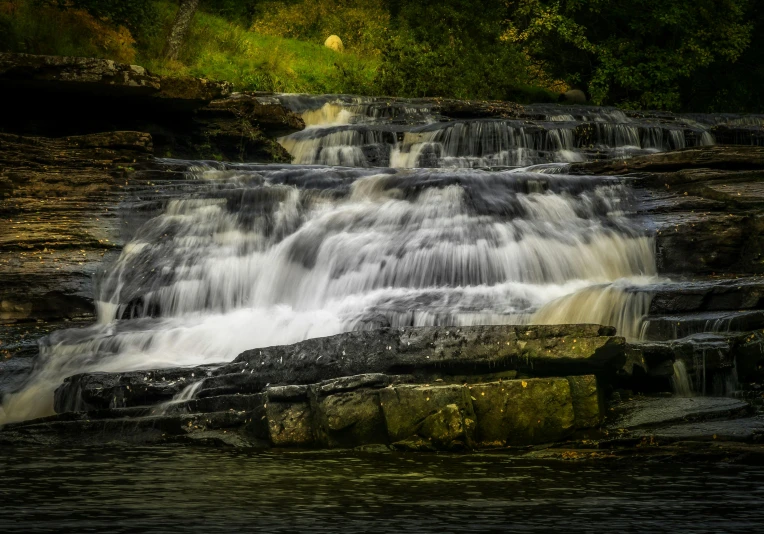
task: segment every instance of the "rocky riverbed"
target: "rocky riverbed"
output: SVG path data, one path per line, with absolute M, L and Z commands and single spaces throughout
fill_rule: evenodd
M 600 232 L 620 232 L 633 243 L 654 242 L 654 278 L 646 282 L 631 276 L 604 292 L 627 306 L 600 316 L 583 313 L 596 300 L 559 300 L 530 319 L 547 319 L 562 310 L 570 322 L 607 321 L 635 331 L 595 325 L 474 326 L 454 323 L 456 313 L 468 313 L 484 322 L 508 322 L 511 316 L 491 310 L 493 296 L 469 297 L 447 314 L 435 306 L 441 296 L 424 294 L 368 308 L 348 332 L 289 344 L 253 345 L 230 361 L 210 359 L 206 364 L 100 372 L 66 372 L 50 401 L 47 418 L 8 424 L 0 432 L 0 443 L 56 445 L 198 443 L 244 447 L 373 447 L 404 450 L 459 450 L 519 447 L 531 456 L 570 459 L 638 456 L 760 459 L 764 428 L 760 413 L 764 392 L 764 310 L 761 177 L 764 170 L 761 121 L 733 116 L 697 117 L 623 112 L 575 106 L 518 106 L 512 103 L 379 99 L 359 103 L 351 98 L 232 93 L 227 83 L 161 78 L 139 67 L 92 59 L 0 54 L 0 93 L 5 99 L 37 101 L 25 117 L 0 117 L 0 210 L 4 231 L 0 237 L 0 393 L 20 391 L 40 360 L 35 340 L 59 328 L 83 325 L 97 319 L 92 295 L 112 283 L 104 272 L 145 227 L 179 202 L 179 192 L 212 195 L 216 206 L 249 214 L 235 223 L 265 227 L 264 238 L 293 231 L 275 207 L 289 204 L 284 188 L 297 184 L 310 192 L 294 208 L 298 227 L 316 203 L 359 198 L 414 202 L 423 189 L 461 186 L 468 192 L 471 214 L 511 219 L 528 217 L 516 196 L 590 199 L 605 187 L 628 188 L 628 220 L 610 220 L 609 196 L 574 207 L 594 220 L 607 218 Z M 149 288 L 139 279 L 120 284 L 118 319 L 137 318 L 120 333 L 89 326 L 76 336 L 103 339 L 135 333 L 179 304 L 177 299 L 150 301 L 172 284 L 160 277 Z M 514 176 L 494 167 L 469 176 L 456 171 L 427 174 L 384 168 L 253 166 L 218 161 L 332 163 L 366 166 L 405 162 L 416 167 L 501 164 L 518 157 L 543 165 L 540 173 Z M 491 264 L 459 273 L 464 286 L 497 283 Z M 523 136 L 511 158 L 486 152 L 502 148 L 496 129 Z M 292 264 L 311 270 L 321 257 L 307 239 Z M 436 314 L 435 326 L 420 327 L 394 306 Z M 526 297 L 511 297 L 520 325 L 536 310 Z M 53 335 L 43 347 L 87 347 Z M 484 184 L 514 191 L 499 202 Z M 355 180 L 379 180 L 359 197 Z M 538 255 L 539 281 L 553 271 Z M 635 321 L 625 317 L 633 303 L 640 312 Z M 154 257 L 128 265 L 136 273 Z M 197 305 L 206 306 L 216 298 L 205 294 Z M 435 273 L 431 283 L 442 284 L 447 275 Z M 199 172 L 210 172 L 213 181 L 202 182 Z M 574 163 L 547 164 L 562 157 Z M 106 352 L 120 352 L 122 340 Z M 214 235 L 234 235 L 230 227 Z M 600 294 L 596 284 L 583 291 Z M 698 396 L 676 398 L 675 391 Z

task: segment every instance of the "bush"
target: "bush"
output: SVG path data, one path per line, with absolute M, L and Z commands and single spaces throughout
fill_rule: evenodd
M 157 14 L 154 0 L 37 0 L 38 4 L 55 6 L 65 10 L 83 10 L 95 18 L 105 21 L 109 21 L 114 25 L 127 27 L 135 36 L 153 32 L 157 29 Z
M 71 8 L 64 10 L 49 4 L 44 4 L 31 0 L 0 1 L 0 48 L 6 51 L 39 54 L 70 56 L 83 56 L 107 58 L 122 62 L 133 63 L 136 56 L 135 41 L 129 30 L 123 26 L 115 26 L 99 19 L 83 9 Z

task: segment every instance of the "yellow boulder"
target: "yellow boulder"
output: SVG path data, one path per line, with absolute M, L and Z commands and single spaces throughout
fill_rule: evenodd
M 337 52 L 343 52 L 344 46 L 342 40 L 336 35 L 330 35 L 326 40 L 324 44 L 327 47 Z

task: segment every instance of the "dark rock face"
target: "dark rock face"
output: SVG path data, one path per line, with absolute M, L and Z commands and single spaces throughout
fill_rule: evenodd
M 37 85 L 49 86 L 52 82 L 64 84 L 83 84 L 99 86 L 105 91 L 118 91 L 125 88 L 145 94 L 151 94 L 159 92 L 161 88 L 160 78 L 147 72 L 143 67 L 116 63 L 110 60 L 92 58 L 48 56 L 26 54 L 0 53 L 0 78 L 5 83 L 13 83 L 29 87 Z
M 452 119 L 498 118 L 513 118 L 522 113 L 523 107 L 518 104 L 512 102 L 498 101 L 472 101 L 448 99 L 426 99 L 421 101 L 432 105 L 432 111 L 437 112 L 446 117 Z
M 642 204 L 655 229 L 658 268 L 660 272 L 673 275 L 754 274 L 764 273 L 764 246 L 761 239 L 764 223 L 761 215 L 764 199 L 761 181 L 764 176 L 764 148 L 756 146 L 710 146 L 635 157 L 629 159 L 571 164 L 572 174 L 611 175 L 631 175 L 637 188 L 642 191 Z
M 0 321 L 5 323 L 40 319 L 49 320 L 72 319 L 92 316 L 92 299 L 91 277 L 96 264 L 120 244 L 120 230 L 115 215 L 128 168 L 151 157 L 152 141 L 148 134 L 137 132 L 112 132 L 100 134 L 53 139 L 25 137 L 0 133 L 0 211 L 3 222 L 3 231 L 0 237 Z
M 118 130 L 145 131 L 153 136 L 155 153 L 160 156 L 187 157 L 198 159 L 224 159 L 232 161 L 289 161 L 288 155 L 274 140 L 275 136 L 301 129 L 305 126 L 299 117 L 283 108 L 277 100 L 257 96 L 233 95 L 231 83 L 192 78 L 170 78 L 153 75 L 140 66 L 120 64 L 108 60 L 0 53 L 0 99 L 11 102 L 35 102 L 18 113 L 0 116 L 0 130 L 25 135 L 60 137 Z
M 603 416 L 599 392 L 595 376 L 579 376 L 564 378 L 534 378 L 466 384 L 448 384 L 440 380 L 432 384 L 406 384 L 407 377 L 365 375 L 344 378 L 342 387 L 338 389 L 338 381 L 313 384 L 303 387 L 299 394 L 284 396 L 283 387 L 267 388 L 261 393 L 209 397 L 151 408 L 133 409 L 113 408 L 82 413 L 70 413 L 20 424 L 7 425 L 0 434 L 0 444 L 29 443 L 52 445 L 93 444 L 101 440 L 126 443 L 147 443 L 205 441 L 248 447 L 353 447 L 377 444 L 401 450 L 452 450 L 542 443 L 564 439 L 576 431 L 598 426 Z

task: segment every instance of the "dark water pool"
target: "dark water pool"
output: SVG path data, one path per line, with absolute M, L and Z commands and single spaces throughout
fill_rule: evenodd
M 289 532 L 639 532 L 764 532 L 764 467 L 658 464 L 534 462 L 500 454 L 446 455 L 349 453 L 254 453 L 209 449 L 153 448 L 63 451 L 33 449 L 0 451 L 0 532 L 166 532 L 189 531 L 208 533 L 241 531 L 274 533 Z

